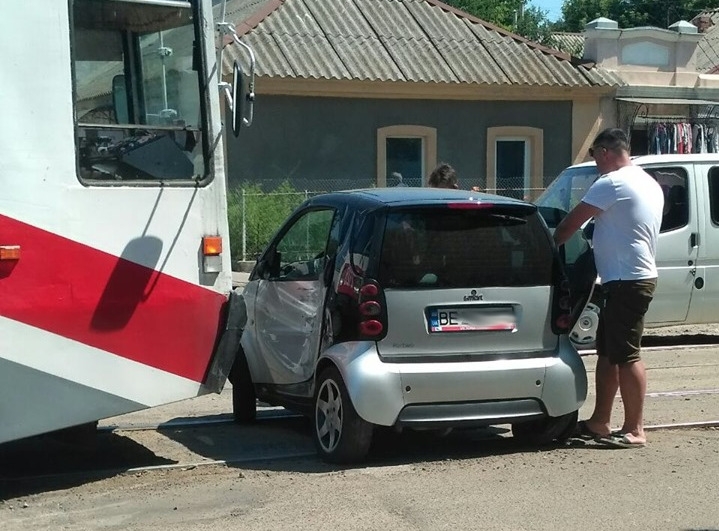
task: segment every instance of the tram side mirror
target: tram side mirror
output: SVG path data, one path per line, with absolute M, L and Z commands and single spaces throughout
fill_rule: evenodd
M 238 137 L 242 125 L 244 104 L 246 97 L 246 92 L 244 86 L 244 76 L 240 65 L 238 61 L 235 61 L 233 68 L 232 97 L 232 130 L 235 137 Z

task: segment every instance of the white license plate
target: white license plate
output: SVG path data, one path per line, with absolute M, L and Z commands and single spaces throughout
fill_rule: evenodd
M 430 308 L 427 312 L 428 328 L 431 333 L 477 331 L 516 331 L 516 320 L 512 307 L 508 306 L 485 307 L 453 308 Z

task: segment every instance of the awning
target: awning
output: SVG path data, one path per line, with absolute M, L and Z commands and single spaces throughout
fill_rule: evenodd
M 616 100 L 620 101 L 643 104 L 681 105 L 703 105 L 712 106 L 719 105 L 719 101 L 712 101 L 701 99 L 664 98 L 617 97 Z

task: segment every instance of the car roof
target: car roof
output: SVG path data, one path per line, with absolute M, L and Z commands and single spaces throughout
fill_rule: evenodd
M 693 153 L 691 154 L 656 154 L 632 156 L 632 160 L 635 164 L 639 165 L 659 163 L 679 163 L 702 162 L 719 163 L 719 153 Z M 581 163 L 570 166 L 572 168 L 590 167 L 595 165 L 594 160 Z
M 455 202 L 469 201 L 500 205 L 526 205 L 530 203 L 513 198 L 480 192 L 473 192 L 464 190 L 421 187 L 394 187 L 390 188 L 376 188 L 349 190 L 320 195 L 314 198 L 318 200 L 324 200 L 354 203 L 374 203 L 377 207 L 381 206 L 428 205 Z

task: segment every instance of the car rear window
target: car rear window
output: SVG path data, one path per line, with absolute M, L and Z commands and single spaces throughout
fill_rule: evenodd
M 554 252 L 545 227 L 534 210 L 525 206 L 497 206 L 478 209 L 422 208 L 391 211 L 387 216 L 379 265 L 378 280 L 384 288 L 445 288 L 534 286 L 551 284 L 554 260 Z

